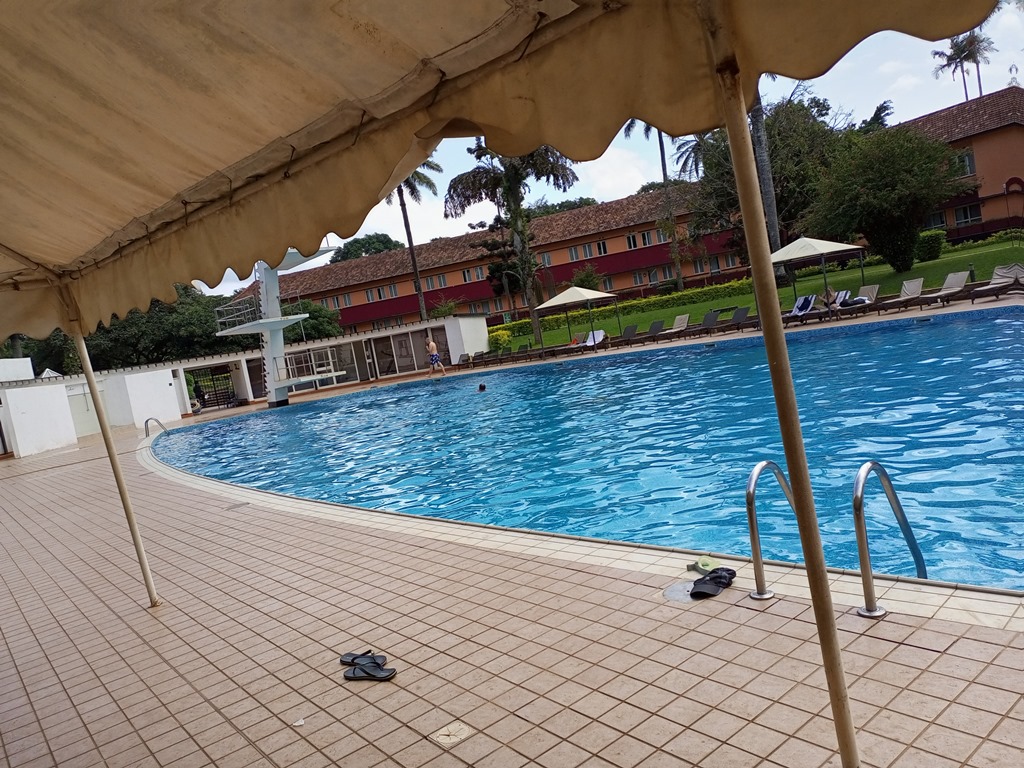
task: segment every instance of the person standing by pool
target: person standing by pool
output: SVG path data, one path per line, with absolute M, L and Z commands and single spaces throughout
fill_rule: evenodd
M 441 361 L 437 346 L 432 338 L 428 335 L 426 345 L 426 349 L 428 353 L 428 360 L 430 367 L 428 371 L 428 377 L 432 375 L 435 370 L 435 366 L 440 368 L 442 376 L 446 376 L 446 371 Z

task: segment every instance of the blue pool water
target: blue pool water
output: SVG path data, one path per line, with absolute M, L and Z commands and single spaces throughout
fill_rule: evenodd
M 602 355 L 517 369 L 488 369 L 476 374 L 390 386 L 172 431 L 158 438 L 153 448 L 159 459 L 188 471 L 260 489 L 361 506 L 515 527 L 743 555 L 751 554 L 743 500 L 747 476 L 756 462 L 770 458 L 785 467 L 764 351 L 758 338 L 685 348 L 651 348 L 620 356 Z M 864 329 L 829 328 L 789 335 L 792 365 L 827 563 L 835 567 L 858 568 L 851 502 L 854 475 L 864 461 L 875 458 L 888 469 L 921 545 L 931 579 L 1024 590 L 1024 313 L 1012 309 L 942 316 L 905 312 L 904 318 L 932 317 L 930 322 L 895 321 Z M 874 571 L 913 576 L 914 566 L 876 478 L 869 480 L 866 506 Z M 758 511 L 764 557 L 801 563 L 802 555 L 794 516 L 770 474 L 759 484 Z

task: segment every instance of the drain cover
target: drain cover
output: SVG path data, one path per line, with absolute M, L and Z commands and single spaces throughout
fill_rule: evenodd
M 448 748 L 458 743 L 472 735 L 474 731 L 471 727 L 460 721 L 456 721 L 429 735 L 430 738 L 443 747 Z

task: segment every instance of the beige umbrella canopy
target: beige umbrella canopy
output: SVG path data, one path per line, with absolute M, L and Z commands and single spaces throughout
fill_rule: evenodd
M 587 306 L 590 321 L 591 333 L 595 333 L 592 311 L 592 305 L 612 301 L 617 302 L 617 295 L 575 286 L 571 286 L 545 302 L 537 306 L 538 313 L 557 309 L 566 312 L 566 324 L 571 338 L 572 332 L 568 317 L 568 312 L 570 308 Z M 595 353 L 597 349 L 596 342 L 594 348 Z M 619 331 L 621 335 L 621 322 Z
M 110 317 L 159 299 L 172 300 L 174 282 L 217 282 L 227 266 L 245 275 L 259 258 L 275 266 L 290 245 L 312 254 L 328 230 L 347 238 L 358 229 L 366 214 L 446 136 L 484 135 L 490 148 L 507 155 L 523 154 L 546 142 L 577 161 L 599 157 L 628 117 L 636 117 L 674 136 L 726 125 L 760 306 L 778 304 L 746 120 L 759 76 L 766 71 L 804 80 L 822 74 L 864 37 L 886 28 L 937 41 L 976 26 L 994 8 L 995 0 L 852 2 L 848 0 L 441 0 L 421 4 L 390 0 L 285 0 L 263 4 L 227 0 L 219 3 L 113 3 L 43 4 L 5 15 L 0 44 L 0 339 L 14 332 L 45 336 L 58 324 L 73 333 L 92 386 L 83 334 Z M 770 312 L 761 320 L 843 765 L 851 768 L 859 763 L 781 318 Z M 153 605 L 157 601 L 108 429 L 103 431 Z M 106 419 L 92 387 L 102 428 Z

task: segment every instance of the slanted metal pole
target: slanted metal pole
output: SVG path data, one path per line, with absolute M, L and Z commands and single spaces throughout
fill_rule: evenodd
M 77 349 L 88 384 L 104 443 L 141 568 L 151 607 L 158 607 L 161 603 L 155 588 L 147 559 L 118 456 L 113 441 L 104 403 L 100 396 L 91 362 L 80 325 L 76 322 L 73 334 Z
M 843 768 L 859 768 L 860 763 L 832 601 L 812 492 L 807 461 L 781 315 L 767 310 L 762 320 L 763 334 L 796 513 L 841 759 Z M 779 304 L 753 152 L 737 64 L 729 47 L 727 20 L 719 16 L 716 4 L 706 3 L 702 10 L 709 35 L 722 97 L 727 131 L 756 292 L 770 309 Z

